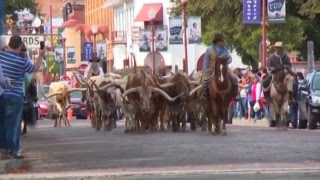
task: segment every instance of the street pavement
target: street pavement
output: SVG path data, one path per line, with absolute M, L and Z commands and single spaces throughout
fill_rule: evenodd
M 320 179 L 320 130 L 296 130 L 290 129 L 285 132 L 280 132 L 270 128 L 247 127 L 230 125 L 227 126 L 228 136 L 214 136 L 206 132 L 199 131 L 195 132 L 191 131 L 174 133 L 170 132 L 148 132 L 144 134 L 124 134 L 124 122 L 118 122 L 118 127 L 110 132 L 102 131 L 98 132 L 91 128 L 89 122 L 85 120 L 76 120 L 72 122 L 72 127 L 53 128 L 53 121 L 49 120 L 38 121 L 37 126 L 29 130 L 28 134 L 22 138 L 23 146 L 26 156 L 22 162 L 23 166 L 19 169 L 11 171 L 15 174 L 0 175 L 0 179 L 7 178 L 19 178 L 43 179 L 47 177 L 56 178 L 79 179 L 79 177 L 91 179 L 95 177 L 96 179 L 109 177 L 113 179 L 234 179 Z

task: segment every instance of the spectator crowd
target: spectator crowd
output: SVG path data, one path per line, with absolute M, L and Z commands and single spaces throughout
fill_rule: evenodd
M 243 119 L 256 121 L 258 120 L 265 119 L 270 120 L 270 113 L 269 111 L 270 107 L 269 100 L 265 96 L 261 82 L 267 74 L 267 68 L 261 68 L 255 72 L 248 68 L 244 69 L 235 68 L 234 71 L 238 78 L 238 86 L 239 88 L 238 95 L 231 103 L 233 112 L 232 117 L 238 119 Z M 289 119 L 291 123 L 293 128 L 296 128 L 296 125 L 298 117 L 298 105 L 296 101 L 290 102 L 289 107 L 290 112 L 289 113 Z M 296 72 L 297 83 L 294 88 L 296 93 L 299 85 L 303 81 L 305 74 L 305 69 L 300 72 Z M 297 99 L 297 94 L 294 94 L 294 98 Z

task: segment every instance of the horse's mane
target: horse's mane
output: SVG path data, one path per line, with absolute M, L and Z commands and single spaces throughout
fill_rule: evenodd
M 275 82 L 283 82 L 284 78 L 285 80 L 286 73 L 283 71 L 279 71 L 275 73 Z

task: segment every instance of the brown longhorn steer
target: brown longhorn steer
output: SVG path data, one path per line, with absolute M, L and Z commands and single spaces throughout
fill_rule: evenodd
M 157 96 L 161 95 L 166 99 L 171 102 L 175 101 L 178 98 L 172 98 L 165 92 L 156 86 L 155 79 L 153 75 L 147 74 L 143 71 L 140 71 L 136 73 L 129 75 L 128 80 L 126 87 L 126 91 L 124 92 L 123 97 L 128 97 L 128 103 L 135 105 L 138 109 L 134 116 L 133 127 L 134 131 L 144 132 L 148 128 L 152 129 L 152 126 L 156 126 L 155 121 L 158 116 L 158 114 L 155 108 L 156 102 L 158 98 Z

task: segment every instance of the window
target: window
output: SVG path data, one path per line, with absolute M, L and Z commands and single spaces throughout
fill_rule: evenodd
M 319 84 L 320 80 L 320 72 L 318 73 L 316 73 L 313 78 L 312 84 L 312 88 L 310 89 L 315 90 L 320 90 L 320 82 Z

